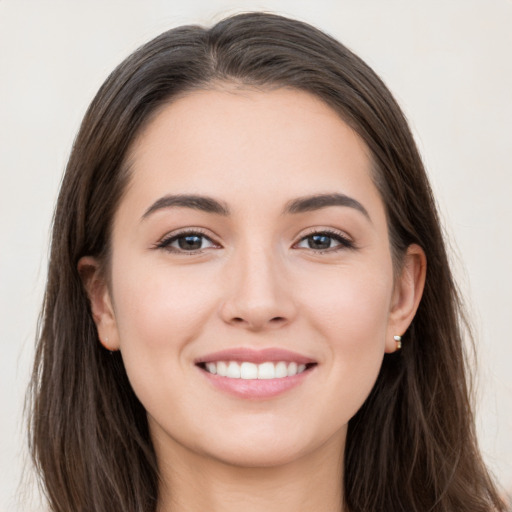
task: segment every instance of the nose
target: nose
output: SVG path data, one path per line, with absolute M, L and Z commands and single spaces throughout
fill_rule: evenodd
M 240 250 L 235 256 L 226 269 L 225 281 L 226 285 L 225 299 L 220 308 L 220 314 L 224 322 L 255 332 L 283 327 L 291 322 L 296 314 L 296 306 L 293 300 L 293 292 L 292 285 L 286 274 L 285 264 L 279 256 L 271 253 L 262 248 L 257 251 L 253 248 L 246 251 Z

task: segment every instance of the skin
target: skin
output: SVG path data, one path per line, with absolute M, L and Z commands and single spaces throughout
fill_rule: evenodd
M 229 88 L 193 92 L 165 106 L 136 139 L 128 159 L 133 174 L 114 218 L 110 282 L 101 274 L 99 262 L 87 256 L 78 265 L 91 300 L 92 311 L 102 343 L 111 350 L 121 350 L 131 384 L 148 413 L 150 429 L 162 475 L 159 511 L 204 510 L 327 511 L 342 510 L 341 468 L 348 422 L 364 402 L 376 379 L 385 353 L 397 350 L 393 335 L 404 333 L 413 318 L 423 290 L 426 262 L 420 247 L 410 246 L 398 277 L 394 275 L 384 205 L 371 177 L 371 160 L 366 146 L 329 106 L 307 93 L 286 89 L 263 91 Z M 305 355 L 317 363 L 301 384 L 274 398 L 251 400 L 233 396 L 215 389 L 194 362 L 200 356 L 232 347 L 283 348 Z M 228 216 L 180 206 L 150 209 L 161 197 L 171 194 L 197 194 L 216 199 L 231 211 Z M 283 213 L 289 202 L 308 195 L 341 193 L 359 202 L 367 214 L 354 207 L 336 205 L 298 213 Z M 200 251 L 180 251 L 177 233 L 201 230 Z M 320 250 L 312 243 L 311 235 L 328 231 L 327 249 Z

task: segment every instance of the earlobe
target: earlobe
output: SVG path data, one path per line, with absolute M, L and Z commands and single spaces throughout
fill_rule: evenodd
M 89 256 L 85 256 L 80 259 L 77 267 L 89 300 L 92 316 L 96 326 L 100 342 L 107 350 L 114 351 L 119 350 L 119 345 L 116 321 L 109 290 L 107 283 L 100 269 L 100 265 L 97 259 Z
M 412 244 L 407 249 L 400 274 L 397 276 L 393 293 L 391 304 L 386 341 L 386 353 L 396 352 L 403 345 L 402 337 L 411 323 L 415 315 L 422 297 L 426 275 L 426 269 L 427 263 L 425 254 L 422 248 L 416 244 Z

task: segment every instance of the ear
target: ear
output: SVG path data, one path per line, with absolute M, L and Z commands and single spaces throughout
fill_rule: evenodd
M 402 336 L 410 325 L 415 315 L 423 293 L 426 275 L 426 267 L 427 263 L 425 254 L 422 248 L 416 244 L 412 244 L 407 249 L 400 274 L 396 277 L 393 293 L 390 310 L 386 340 L 386 353 L 391 353 L 397 350 L 397 343 L 393 336 Z
M 99 339 L 102 345 L 111 352 L 119 349 L 119 340 L 115 316 L 110 294 L 106 280 L 100 269 L 100 265 L 97 259 L 92 257 L 87 256 L 81 258 L 78 263 L 77 268 L 90 302 L 91 311 L 97 330 Z

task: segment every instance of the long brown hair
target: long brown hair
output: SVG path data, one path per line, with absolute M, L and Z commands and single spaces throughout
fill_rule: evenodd
M 189 25 L 167 31 L 132 54 L 109 76 L 89 107 L 73 147 L 59 195 L 54 220 L 49 270 L 30 394 L 30 448 L 53 512 L 154 512 L 158 498 L 158 470 L 144 409 L 131 389 L 119 353 L 110 353 L 100 345 L 76 263 L 84 255 L 96 256 L 108 266 L 111 223 L 129 175 L 125 160 L 131 142 L 159 108 L 183 92 L 227 82 L 259 87 L 289 87 L 308 92 L 322 99 L 363 138 L 373 156 L 374 180 L 386 206 L 391 245 L 397 267 L 406 248 L 414 242 L 424 249 L 428 263 L 426 284 L 421 304 L 398 353 L 386 355 L 377 381 L 368 399 L 349 424 L 344 465 L 344 488 L 346 507 L 352 512 L 498 511 L 504 508 L 483 463 L 477 447 L 470 404 L 463 347 L 461 307 L 448 262 L 436 208 L 422 162 L 404 116 L 385 85 L 365 63 L 337 41 L 305 23 L 270 14 L 250 13 L 227 18 L 209 29 Z

